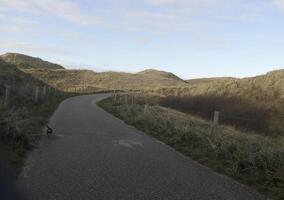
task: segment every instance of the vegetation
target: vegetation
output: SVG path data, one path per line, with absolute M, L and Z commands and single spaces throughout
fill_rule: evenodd
M 14 53 L 6 53 L 8 54 L 1 55 L 0 58 L 6 62 L 10 64 L 16 65 L 18 68 L 23 69 L 32 69 L 30 68 L 37 69 L 64 69 L 62 66 L 45 61 L 39 58 L 36 58 L 28 56 L 22 54 Z
M 187 81 L 189 86 L 185 87 L 165 88 L 155 89 L 147 92 L 149 93 L 165 97 L 172 96 L 182 97 L 189 96 L 218 96 L 227 97 L 240 98 L 249 103 L 260 105 L 265 104 L 271 108 L 282 109 L 284 104 L 284 70 L 279 70 L 270 72 L 265 75 L 249 78 L 240 79 L 230 78 L 224 78 L 202 79 L 193 80 Z
M 57 106 L 64 99 L 74 94 L 69 92 L 83 93 L 114 90 L 143 91 L 144 95 L 136 96 L 132 104 L 132 98 L 127 98 L 127 105 L 125 101 L 125 97 L 121 95 L 101 101 L 101 106 L 126 122 L 148 133 L 201 163 L 210 167 L 218 172 L 228 175 L 242 182 L 275 199 L 284 199 L 284 97 L 284 70 L 270 72 L 265 75 L 245 79 L 225 78 L 198 79 L 185 81 L 171 73 L 154 70 L 148 70 L 135 74 L 115 72 L 108 72 L 98 73 L 87 70 L 66 70 L 61 66 L 44 61 L 40 59 L 18 54 L 4 54 L 0 59 L 0 85 L 0 157 L 4 156 L 15 166 L 21 166 L 28 151 L 40 137 L 41 129 Z M 211 122 L 207 121 L 215 110 L 221 111 L 220 121 L 223 125 L 216 128 L 211 128 Z M 8 106 L 3 105 L 4 88 L 8 84 L 11 88 L 11 92 Z M 41 88 L 39 98 L 44 94 L 42 88 L 49 88 L 46 96 L 34 102 L 35 87 Z
M 97 73 L 92 71 L 86 70 L 63 70 L 32 69 L 24 71 L 43 81 L 53 86 L 65 91 L 88 91 L 90 92 L 102 90 L 149 90 L 149 89 L 165 87 L 167 88 L 175 86 L 182 87 L 186 86 L 188 84 L 182 80 L 172 76 L 170 73 L 163 73 L 155 70 L 151 70 L 152 74 L 139 73 L 135 74 L 118 72 L 107 72 Z
M 38 79 L 55 88 L 68 92 L 93 92 L 109 90 L 146 90 L 156 88 L 156 89 L 164 87 L 166 88 L 175 86 L 176 87 L 184 87 L 188 85 L 188 83 L 171 73 L 155 70 L 146 70 L 136 74 L 119 72 L 106 72 L 98 73 L 88 70 L 65 70 L 62 66 L 50 63 L 37 58 L 32 57 L 19 54 L 8 53 L 0 57 L 8 63 L 16 65 L 21 70 L 31 75 L 36 79 Z
M 283 116 L 276 114 L 278 113 L 265 104 L 254 104 L 244 100 L 239 97 L 210 96 L 201 95 L 197 96 L 176 97 L 174 96 L 161 98 L 159 103 L 163 106 L 172 108 L 180 111 L 197 115 L 206 119 L 211 119 L 213 111 L 220 111 L 220 121 L 222 124 L 226 124 L 234 126 L 238 128 L 260 132 L 272 135 L 277 135 L 281 134 L 284 135 L 284 127 L 278 126 L 284 122 L 284 112 Z
M 140 96 L 136 95 L 132 105 L 132 98 L 128 98 L 128 104 L 125 103 L 125 96 L 112 97 L 99 102 L 99 105 L 119 118 L 171 146 L 185 155 L 189 156 L 202 164 L 206 165 L 218 172 L 231 176 L 237 180 L 250 186 L 274 199 L 284 199 L 284 156 L 283 137 L 273 137 L 253 132 L 246 132 L 240 131 L 228 126 L 222 126 L 212 129 L 211 122 L 191 115 L 182 113 L 171 109 L 162 107 L 157 105 L 158 99 L 147 96 Z
M 8 165 L 12 166 L 18 173 L 24 161 L 27 153 L 39 139 L 42 132 L 42 128 L 47 122 L 50 116 L 54 111 L 62 100 L 73 95 L 71 94 L 63 93 L 52 88 L 17 69 L 16 66 L 8 64 L 0 59 L 0 155 L 1 157 L 0 162 L 8 161 Z M 4 105 L 4 99 L 6 86 L 9 86 L 9 97 L 6 105 Z M 38 100 L 35 103 L 35 93 L 36 87 L 40 88 Z M 44 97 L 43 88 L 47 88 Z

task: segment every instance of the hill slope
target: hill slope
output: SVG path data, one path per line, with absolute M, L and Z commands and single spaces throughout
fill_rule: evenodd
M 241 79 L 226 77 L 220 78 L 197 79 L 185 81 L 171 73 L 150 69 L 135 74 L 118 72 L 106 72 L 98 73 L 88 70 L 65 70 L 62 66 L 43 61 L 41 59 L 19 54 L 14 54 L 8 53 L 0 57 L 7 62 L 14 63 L 20 69 L 38 79 L 50 85 L 65 91 L 84 91 L 113 90 L 151 90 L 155 93 L 161 94 L 165 96 L 181 96 L 214 95 L 234 97 L 240 97 L 254 103 L 262 102 L 266 104 L 272 104 L 275 102 L 283 101 L 284 97 L 284 70 L 273 71 L 261 76 Z
M 23 69 L 32 69 L 30 68 L 37 69 L 64 69 L 64 67 L 60 66 L 61 65 L 51 63 L 43 60 L 42 59 L 29 56 L 21 54 L 15 53 L 7 53 L 5 54 L 0 56 L 5 62 L 16 65 L 18 68 Z
M 40 59 L 20 54 L 8 53 L 0 57 L 5 61 L 9 63 L 14 64 L 21 70 L 50 85 L 65 91 L 87 91 L 89 92 L 101 90 L 140 90 L 142 89 L 146 90 L 156 88 L 156 89 L 160 88 L 179 87 L 183 87 L 187 86 L 187 83 L 172 73 L 150 69 L 136 74 L 117 72 L 106 72 L 98 73 L 88 70 L 68 70 L 59 65 L 47 62 Z
M 170 89 L 157 90 L 152 92 L 158 93 L 164 96 L 190 96 L 206 95 L 210 96 L 214 95 L 232 97 L 240 97 L 254 103 L 258 103 L 262 102 L 266 104 L 277 101 L 284 101 L 284 69 L 282 70 L 272 71 L 264 75 L 253 77 L 240 79 L 232 78 L 219 78 L 203 79 L 199 79 L 189 80 L 188 83 L 189 83 L 187 87 Z
M 30 69 L 24 71 L 43 81 L 51 85 L 63 90 L 67 91 L 71 91 L 75 90 L 80 91 L 112 90 L 135 90 L 159 88 L 166 88 L 174 86 L 183 87 L 187 85 L 184 81 L 178 78 L 166 77 L 155 74 L 142 74 L 138 73 L 136 74 L 117 72 L 107 72 L 97 73 L 92 71 L 86 70 L 46 70 Z
M 174 74 L 173 73 L 161 71 L 153 69 L 149 69 L 142 71 L 138 73 L 137 74 L 137 75 L 151 77 L 156 78 L 154 77 L 158 78 L 162 78 L 160 77 L 174 79 L 176 80 L 183 81 L 183 80 Z

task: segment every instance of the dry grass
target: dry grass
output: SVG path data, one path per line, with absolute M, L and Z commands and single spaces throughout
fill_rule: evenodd
M 202 119 L 197 117 L 166 108 L 155 105 L 156 100 L 148 97 L 140 97 L 136 96 L 134 105 L 131 102 L 131 98 L 128 98 L 128 105 L 126 105 L 124 97 L 117 97 L 115 102 L 113 98 L 106 99 L 99 103 L 103 108 L 112 113 L 129 124 L 133 125 L 151 135 L 173 147 L 184 154 L 193 158 L 201 163 L 210 167 L 216 171 L 230 176 L 242 182 L 275 199 L 284 199 L 284 155 L 283 138 L 275 138 L 250 132 L 243 132 L 227 126 L 219 126 L 212 134 L 211 129 L 211 122 Z M 149 104 L 149 108 L 145 109 L 145 104 Z
M 21 69 L 32 69 L 30 68 L 39 69 L 43 69 L 41 68 L 50 69 L 63 69 L 63 67 L 59 65 L 44 61 L 42 59 L 28 56 L 22 54 L 14 53 L 6 53 L 8 54 L 1 55 L 0 58 L 4 60 L 6 62 L 15 65 Z
M 55 89 L 47 90 L 45 98 L 42 98 L 42 90 L 40 92 L 38 101 L 34 102 L 35 87 L 43 88 L 44 86 L 48 88 L 46 84 L 24 73 L 16 68 L 16 66 L 8 64 L 0 60 L 0 140 L 1 158 L 0 162 L 8 162 L 18 173 L 20 168 L 23 164 L 27 153 L 37 141 L 40 137 L 42 127 L 46 124 L 50 116 L 62 100 L 73 95 L 60 92 L 54 93 Z M 4 95 L 4 89 L 6 85 L 10 86 L 10 93 L 7 107 L 3 105 Z
M 207 96 L 239 97 L 251 103 L 257 104 L 262 103 L 275 108 L 280 108 L 279 105 L 284 103 L 284 70 L 279 70 L 270 72 L 265 75 L 249 78 L 240 79 L 228 78 L 202 79 L 194 80 L 190 81 L 188 86 L 182 88 L 178 87 L 170 89 L 168 88 L 164 88 L 156 90 L 148 91 L 150 93 L 166 97 L 169 96 L 176 96 L 180 97 L 187 96 L 198 96 L 202 95 Z
M 153 73 L 151 75 L 142 73 L 132 74 L 128 73 L 116 72 L 108 72 L 96 73 L 92 71 L 84 70 L 48 70 L 44 69 L 40 70 L 34 69 L 24 71 L 28 73 L 52 86 L 56 87 L 62 90 L 67 91 L 90 91 L 109 90 L 147 90 L 155 88 L 178 86 L 181 87 L 188 85 L 183 81 L 173 76 L 169 73 L 163 73 L 156 71 L 150 71 Z
M 247 101 L 239 97 L 211 96 L 202 95 L 200 96 L 195 96 L 177 97 L 173 96 L 161 98 L 159 104 L 163 106 L 173 108 L 182 112 L 195 114 L 202 117 L 206 119 L 211 119 L 213 111 L 220 111 L 220 122 L 223 124 L 228 124 L 234 126 L 238 128 L 260 132 L 271 135 L 284 135 L 284 127 L 280 126 L 284 120 L 284 116 L 277 116 L 278 113 L 265 104 L 254 104 Z

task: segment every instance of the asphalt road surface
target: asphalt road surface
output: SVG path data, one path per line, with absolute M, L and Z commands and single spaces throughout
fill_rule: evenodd
M 118 119 L 107 113 L 95 104 L 107 95 L 105 94 L 94 95 L 71 98 L 63 102 L 51 119 L 51 124 L 54 129 L 55 135 L 43 138 L 38 146 L 31 154 L 19 179 L 19 185 L 30 199 L 57 200 L 63 199 L 70 200 L 90 199 L 95 200 L 195 200 L 263 200 L 262 196 L 226 177 L 215 173 L 209 169 L 198 164 L 192 160 L 183 156 L 172 149 L 133 127 L 128 126 Z

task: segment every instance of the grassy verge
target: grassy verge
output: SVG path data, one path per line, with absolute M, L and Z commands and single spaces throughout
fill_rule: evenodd
M 12 169 L 13 174 L 13 178 L 16 178 L 20 171 L 30 150 L 32 150 L 34 146 L 38 141 L 40 139 L 43 127 L 47 124 L 49 119 L 54 112 L 57 108 L 60 103 L 67 98 L 74 96 L 74 94 L 61 93 L 56 96 L 51 98 L 49 97 L 47 101 L 32 105 L 22 105 L 21 107 L 15 106 L 4 107 L 0 107 L 1 116 L 0 117 L 0 128 L 2 133 L 0 140 L 0 156 L 2 161 L 4 161 L 8 168 Z
M 179 111 L 187 113 L 196 115 L 206 119 L 210 119 L 215 110 L 220 111 L 220 122 L 225 125 L 231 125 L 238 128 L 238 129 L 254 131 L 260 133 L 277 136 L 280 135 L 284 136 L 284 112 L 280 109 L 284 107 L 284 104 L 279 101 L 277 104 L 269 105 L 269 103 L 263 103 L 250 102 L 237 96 L 233 97 L 220 96 L 208 95 L 201 95 L 197 96 L 172 96 L 164 97 L 160 98 L 159 104 L 165 107 L 169 107 Z
M 284 199 L 284 151 L 282 138 L 275 138 L 248 132 L 242 132 L 234 129 L 228 126 L 220 126 L 211 133 L 211 123 L 200 118 L 173 110 L 155 105 L 145 106 L 147 99 L 143 98 L 136 98 L 134 104 L 129 97 L 127 106 L 125 98 L 117 97 L 115 101 L 113 97 L 104 100 L 98 103 L 102 108 L 128 123 L 171 146 L 185 155 L 190 157 L 220 173 L 225 174 L 245 184 L 250 186 L 274 199 Z
M 62 100 L 77 94 L 67 93 L 63 92 L 51 87 L 45 83 L 20 70 L 14 65 L 7 63 L 0 59 L 0 168 L 4 167 L 9 169 L 6 170 L 11 172 L 13 177 L 16 178 L 23 164 L 28 153 L 34 146 L 39 139 L 42 132 L 43 127 Z

